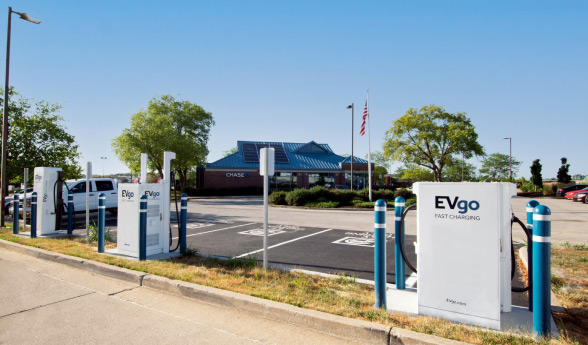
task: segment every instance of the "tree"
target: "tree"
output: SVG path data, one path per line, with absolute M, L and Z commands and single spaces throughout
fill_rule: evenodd
M 123 162 L 136 174 L 140 169 L 140 153 L 148 153 L 148 166 L 150 170 L 156 170 L 161 178 L 163 175 L 163 151 L 176 152 L 176 159 L 172 161 L 172 170 L 178 171 L 181 187 L 186 186 L 189 168 L 204 163 L 208 152 L 207 146 L 210 129 L 214 122 L 211 114 L 198 105 L 185 101 L 176 100 L 170 95 L 164 95 L 160 99 L 152 98 L 149 102 L 146 110 L 142 110 L 131 116 L 130 128 L 124 129 L 122 134 L 111 142 L 116 155 Z
M 395 173 L 399 178 L 403 180 L 422 181 L 433 181 L 434 177 L 433 173 L 428 169 L 423 168 L 414 164 L 409 163 L 404 166 L 397 169 Z
M 41 101 L 31 104 L 30 100 L 21 96 L 10 87 L 9 92 L 9 131 L 7 149 L 7 180 L 13 183 L 23 183 L 23 171 L 25 167 L 31 168 L 44 166 L 49 167 L 60 167 L 64 172 L 66 178 L 72 179 L 81 177 L 81 168 L 78 163 L 80 156 L 74 136 L 68 133 L 66 128 L 61 124 L 63 118 L 58 115 L 61 108 L 60 104 L 52 104 L 45 101 Z M 0 113 L 3 113 L 3 96 L 0 103 Z M 4 117 L 0 116 L 0 126 Z M 32 172 L 28 178 L 33 179 Z M 3 89 L 0 94 L 4 94 Z
M 519 168 L 522 163 L 513 158 L 511 162 L 511 156 L 505 154 L 499 153 L 493 153 L 483 158 L 482 162 L 482 166 L 480 169 L 480 174 L 486 179 L 490 179 L 494 181 L 504 181 L 510 179 L 510 170 L 512 166 L 512 172 L 513 178 L 517 173 Z
M 531 182 L 535 185 L 535 189 L 536 191 L 538 186 L 540 189 L 543 185 L 542 180 L 541 169 L 542 171 L 542 166 L 540 163 L 540 159 L 535 159 L 537 160 L 534 160 L 531 167 L 530 166 L 531 176 Z
M 445 170 L 443 174 L 443 180 L 446 181 L 451 182 L 472 181 L 476 180 L 476 168 L 473 164 L 459 160 L 453 160 L 447 164 L 447 168 Z
M 236 146 L 228 150 L 224 151 L 223 152 L 223 156 L 226 157 L 231 155 L 237 152 L 238 152 L 238 148 Z
M 418 110 L 411 108 L 401 117 L 394 121 L 393 125 L 386 133 L 386 140 L 384 144 L 384 153 L 386 157 L 408 164 L 415 164 L 421 167 L 431 170 L 435 181 L 443 181 L 443 170 L 447 164 L 455 155 L 469 159 L 475 155 L 479 156 L 484 154 L 483 148 L 477 141 L 478 136 L 473 125 L 465 113 L 452 114 L 445 111 L 441 106 L 428 105 Z
M 561 161 L 562 164 L 557 173 L 557 178 L 558 182 L 564 183 L 568 184 L 571 180 L 571 176 L 568 174 L 569 170 L 570 164 L 567 164 L 567 158 L 562 156 Z
M 384 175 L 388 174 L 387 165 L 387 161 L 382 151 L 375 151 L 371 153 L 371 161 L 374 165 L 374 172 L 373 170 L 374 178 L 374 182 L 373 180 L 374 185 L 378 186 L 382 184 L 384 179 Z M 368 154 L 366 154 L 365 157 L 366 161 L 368 158 Z M 379 177 L 382 176 L 382 178 Z

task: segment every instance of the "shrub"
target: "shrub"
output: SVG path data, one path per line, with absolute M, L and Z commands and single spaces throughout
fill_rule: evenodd
M 382 189 L 381 190 L 373 191 L 372 196 L 373 196 L 372 200 L 377 200 L 382 199 L 386 201 L 387 202 L 393 202 L 395 198 L 395 194 L 392 190 Z
M 269 203 L 276 205 L 287 205 L 286 197 L 287 193 L 288 192 L 282 191 L 273 191 L 269 196 L 269 200 L 268 198 Z
M 288 205 L 295 206 L 303 206 L 307 203 L 311 201 L 312 201 L 311 196 L 312 195 L 310 191 L 311 190 L 303 189 L 296 189 L 286 193 L 286 201 Z
M 544 183 L 543 190 L 543 195 L 546 196 L 555 196 L 556 193 L 558 188 L 559 188 L 558 183 Z
M 340 206 L 340 204 L 339 202 L 329 201 L 317 201 L 315 202 L 310 202 L 306 203 L 306 207 L 326 208 L 336 208 Z
M 186 186 L 182 188 L 182 193 L 186 193 L 189 196 L 196 196 L 198 191 L 197 188 L 189 186 Z
M 330 199 L 331 199 L 331 194 L 330 190 L 325 187 L 321 186 L 315 186 L 309 189 L 311 201 L 315 201 L 321 198 Z
M 352 200 L 356 197 L 356 192 L 349 190 L 334 190 L 332 193 L 332 198 L 333 200 L 338 202 L 343 206 L 351 205 Z
M 359 199 L 355 199 L 353 202 L 353 206 L 355 207 L 362 208 L 374 208 L 375 202 L 365 201 Z
M 415 197 L 415 194 L 411 191 L 407 189 L 403 188 L 401 189 L 399 189 L 394 192 L 394 198 L 401 196 L 402 197 L 406 200 L 410 199 Z

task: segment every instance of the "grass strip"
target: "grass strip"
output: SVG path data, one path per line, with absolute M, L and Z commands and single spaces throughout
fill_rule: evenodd
M 226 290 L 350 318 L 360 319 L 450 339 L 476 344 L 572 344 L 585 343 L 585 338 L 581 336 L 582 329 L 569 326 L 568 321 L 564 316 L 557 318 L 563 330 L 561 338 L 556 340 L 542 339 L 537 340 L 525 334 L 507 334 L 470 326 L 460 325 L 438 318 L 423 316 L 411 316 L 374 309 L 374 286 L 357 283 L 354 278 L 342 275 L 336 279 L 270 269 L 265 273 L 253 258 L 222 260 L 193 255 L 197 250 L 193 249 L 189 250 L 190 254 L 163 261 L 136 261 L 97 253 L 96 244 L 87 244 L 85 238 L 78 237 L 42 238 L 33 239 L 12 235 L 11 229 L 0 229 L 0 238 L 4 240 L 133 270 Z M 578 299 L 585 303 L 587 294 L 585 290 L 580 290 L 585 292 L 583 297 L 574 292 L 570 292 L 570 303 L 574 303 Z M 584 308 L 577 317 L 586 322 L 586 309 L 584 303 Z M 569 286 L 569 292 L 576 288 L 562 280 L 562 287 Z M 115 248 L 115 243 L 108 243 L 106 248 Z M 582 272 L 586 278 L 586 267 Z M 572 252 L 578 249 L 564 249 Z M 561 287 L 555 291 L 562 291 Z

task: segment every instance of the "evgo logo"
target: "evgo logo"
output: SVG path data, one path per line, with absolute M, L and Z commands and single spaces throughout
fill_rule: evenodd
M 471 210 L 475 211 L 479 209 L 480 205 L 478 201 L 474 200 L 470 201 L 464 200 L 459 200 L 459 197 L 456 196 L 453 200 L 453 202 L 449 196 L 435 196 L 435 209 L 446 209 L 445 204 L 452 210 L 456 208 L 458 209 L 460 214 L 464 214 Z

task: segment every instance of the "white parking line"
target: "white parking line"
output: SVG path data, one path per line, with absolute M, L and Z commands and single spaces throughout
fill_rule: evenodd
M 225 228 L 213 230 L 208 231 L 194 234 L 187 235 L 186 237 L 196 236 L 220 231 L 227 230 L 239 227 L 251 225 L 257 223 L 245 223 L 247 224 L 243 224 Z
M 304 236 L 287 241 L 271 246 L 267 248 L 270 249 L 286 244 L 293 242 L 316 235 L 333 230 L 334 229 L 328 229 Z M 263 251 L 263 248 L 258 250 L 247 253 L 238 256 L 232 257 L 234 258 L 232 259 L 245 257 Z
M 417 281 L 417 277 L 416 273 L 413 272 L 405 282 L 405 286 L 413 288 L 416 285 Z

